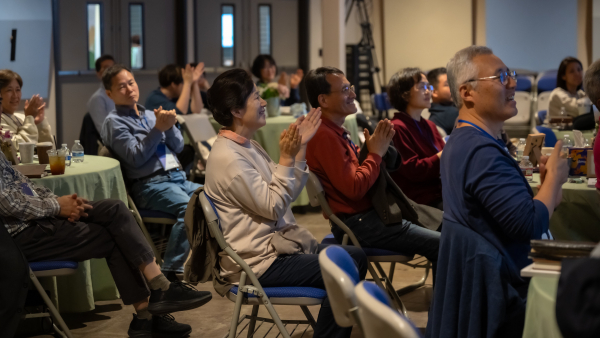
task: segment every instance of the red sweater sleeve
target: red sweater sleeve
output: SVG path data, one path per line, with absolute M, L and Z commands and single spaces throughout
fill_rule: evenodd
M 350 200 L 355 201 L 361 200 L 378 178 L 381 163 L 382 159 L 379 155 L 370 153 L 359 167 L 358 160 L 353 152 L 342 138 L 333 133 L 327 133 L 320 130 L 309 143 L 307 151 L 307 161 L 310 167 L 315 167 L 324 174 L 331 183 L 334 188 Z
M 416 135 L 412 135 L 409 130 L 397 125 L 393 125 L 396 132 L 393 139 L 394 145 L 402 158 L 402 164 L 399 169 L 399 172 L 408 179 L 419 182 L 428 181 L 432 179 L 436 179 L 440 177 L 440 158 L 435 154 L 431 156 L 422 156 L 422 145 L 416 144 L 415 139 Z M 441 139 L 436 129 L 434 135 Z

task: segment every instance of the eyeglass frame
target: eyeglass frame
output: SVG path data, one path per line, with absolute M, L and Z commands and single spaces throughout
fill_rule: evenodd
M 343 88 L 339 91 L 330 91 L 329 95 L 330 94 L 335 93 L 340 93 L 346 96 L 349 95 L 350 91 L 351 91 L 356 94 L 355 87 L 354 85 L 350 85 L 350 86 Z M 347 91 L 343 91 L 346 89 L 347 87 Z
M 515 82 L 516 85 L 517 81 L 517 75 L 516 71 L 512 70 L 514 71 L 505 71 L 500 73 L 500 75 L 485 77 L 474 79 L 469 80 L 464 82 L 464 84 L 471 82 L 489 80 L 500 79 L 500 83 L 505 86 L 509 82 L 508 78 L 512 78 Z M 504 84 L 502 80 L 502 75 L 507 76 L 506 81 Z

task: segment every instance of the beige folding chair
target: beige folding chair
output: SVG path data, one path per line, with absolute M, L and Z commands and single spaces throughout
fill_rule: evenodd
M 376 284 L 387 292 L 404 315 L 408 317 L 407 311 L 399 296 L 412 291 L 424 285 L 429 273 L 430 267 L 430 262 L 423 257 L 419 256 L 416 260 L 414 255 L 408 255 L 401 253 L 382 249 L 372 248 L 363 248 L 349 227 L 333 213 L 327 201 L 324 190 L 319 179 L 314 173 L 310 172 L 308 181 L 306 187 L 309 197 L 310 203 L 313 207 L 321 206 L 323 211 L 330 221 L 334 223 L 344 231 L 345 234 L 341 245 L 347 245 L 349 240 L 356 246 L 363 249 L 368 259 L 368 270 Z M 394 289 L 392 283 L 396 263 L 400 263 L 415 268 L 425 268 L 425 273 L 421 280 L 415 283 L 398 290 Z M 379 263 L 390 263 L 389 278 Z M 333 234 L 326 237 L 328 243 L 332 243 Z M 412 264 L 411 261 L 417 261 Z
M 211 147 L 211 139 L 215 139 L 217 135 L 209 119 L 208 115 L 204 114 L 191 114 L 187 115 L 178 115 L 177 119 L 190 139 L 195 152 L 194 167 L 191 171 L 191 175 L 190 179 L 192 182 L 199 173 L 195 165 L 199 160 L 206 168 L 206 163 Z

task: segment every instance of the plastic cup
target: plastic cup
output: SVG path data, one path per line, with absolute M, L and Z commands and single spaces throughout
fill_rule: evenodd
M 37 143 L 38 157 L 39 163 L 42 164 L 49 164 L 49 160 L 48 156 L 47 151 L 53 149 L 53 144 L 50 142 L 43 142 L 41 143 Z
M 19 150 L 22 164 L 23 163 L 32 163 L 33 161 L 34 149 L 35 145 L 34 143 L 22 142 L 24 143 L 19 143 Z
M 65 155 L 64 151 L 48 150 L 47 153 L 49 160 L 50 167 L 52 176 L 53 175 L 63 175 L 65 172 Z

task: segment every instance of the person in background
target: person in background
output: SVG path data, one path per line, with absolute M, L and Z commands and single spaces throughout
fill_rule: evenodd
M 175 110 L 177 114 L 184 115 L 192 113 L 199 114 L 204 107 L 201 91 L 207 84 L 206 80 L 203 76 L 204 70 L 204 63 L 200 62 L 195 67 L 189 64 L 182 68 L 174 64 L 167 65 L 160 70 L 158 75 L 159 79 L 160 88 L 151 92 L 146 100 L 146 108 L 150 110 L 158 109 L 160 106 L 165 110 Z
M 440 176 L 440 159 L 445 143 L 433 122 L 421 117 L 423 109 L 429 108 L 431 96 L 433 89 L 423 72 L 417 68 L 405 68 L 392 76 L 388 85 L 388 96 L 391 104 L 397 111 L 392 120 L 395 132 L 393 139 L 393 143 L 401 158 L 402 163 L 398 169 L 390 174 L 396 183 L 409 198 L 418 203 L 428 205 L 443 210 L 442 195 L 442 188 Z
M 289 76 L 286 72 L 282 72 L 278 81 L 278 88 L 281 95 L 287 97 L 281 100 L 281 106 L 291 106 L 292 104 L 301 102 L 300 96 L 299 85 L 304 75 L 302 69 L 297 69 L 297 71 Z M 253 62 L 251 70 L 252 74 L 259 79 L 256 84 L 259 86 L 265 85 L 275 81 L 275 78 L 277 74 L 277 66 L 274 59 L 269 55 L 263 54 L 256 57 Z M 288 76 L 289 77 L 290 89 L 287 88 Z
M 104 121 L 108 114 L 115 109 L 115 103 L 106 95 L 106 91 L 102 83 L 102 75 L 104 71 L 115 64 L 114 58 L 110 55 L 106 54 L 96 60 L 95 65 L 96 75 L 100 82 L 100 88 L 94 92 L 94 93 L 87 102 L 87 110 L 94 123 L 98 134 L 101 132 Z
M 24 114 L 15 113 L 21 101 L 23 81 L 19 74 L 8 69 L 4 69 L 0 71 L 0 92 L 2 99 L 2 105 L 1 124 L 3 132 L 10 131 L 12 134 L 12 142 L 18 150 L 18 143 L 29 142 L 35 143 L 42 142 L 54 142 L 52 135 L 51 126 L 45 118 L 45 108 L 46 104 L 39 94 L 33 95 L 30 100 L 26 100 L 24 107 Z
M 549 100 L 549 107 L 548 116 L 556 117 L 561 115 L 561 108 L 564 108 L 567 115 L 574 117 L 580 116 L 579 107 L 581 105 L 590 106 L 590 101 L 582 89 L 583 75 L 583 70 L 581 62 L 577 59 L 573 57 L 567 57 L 561 61 L 558 71 L 556 88 L 551 92 Z
M 588 93 L 590 99 L 593 105 L 597 107 L 600 106 L 600 60 L 597 60 L 591 65 L 586 73 L 585 77 L 584 86 L 586 93 Z M 596 176 L 600 178 L 600 139 L 599 135 L 596 135 L 593 146 L 594 160 Z M 600 198 L 600 182 L 596 182 L 596 188 Z M 600 123 L 600 121 L 596 119 L 595 123 Z
M 458 116 L 458 110 L 454 104 L 452 98 L 449 85 L 448 84 L 446 68 L 441 67 L 432 70 L 427 73 L 427 79 L 429 84 L 433 86 L 433 90 L 431 96 L 431 106 L 429 109 L 430 115 L 429 120 L 445 131 L 446 135 L 450 135 L 454 127 L 455 122 Z
M 183 266 L 190 250 L 184 223 L 185 212 L 191 195 L 200 185 L 186 180 L 186 174 L 182 170 L 180 163 L 174 154 L 181 152 L 184 147 L 182 133 L 175 127 L 176 115 L 175 110 L 165 111 L 160 107 L 153 112 L 138 104 L 139 92 L 137 84 L 130 70 L 121 65 L 116 65 L 104 71 L 103 82 L 108 96 L 115 102 L 116 108 L 105 120 L 101 134 L 104 143 L 120 162 L 127 179 L 131 181 L 130 193 L 138 208 L 161 211 L 176 216 L 178 221 L 172 227 L 165 254 L 162 269 L 170 280 L 176 280 L 176 273 L 183 273 Z
M 516 115 L 517 109 L 514 95 L 516 88 L 516 75 L 488 47 L 470 46 L 457 52 L 447 65 L 448 79 L 454 100 L 459 110 L 458 125 L 445 147 L 441 162 L 441 176 L 443 189 L 444 215 L 440 245 L 436 286 L 427 326 L 427 337 L 517 337 L 522 335 L 524 320 L 528 281 L 520 276 L 520 271 L 529 264 L 530 240 L 539 239 L 548 234 L 550 217 L 561 202 L 562 186 L 567 180 L 568 168 L 565 158 L 559 157 L 562 144 L 559 140 L 551 156 L 542 158 L 540 168 L 541 184 L 535 197 L 517 162 L 509 155 L 503 142 L 495 136 L 501 133 L 504 121 Z

